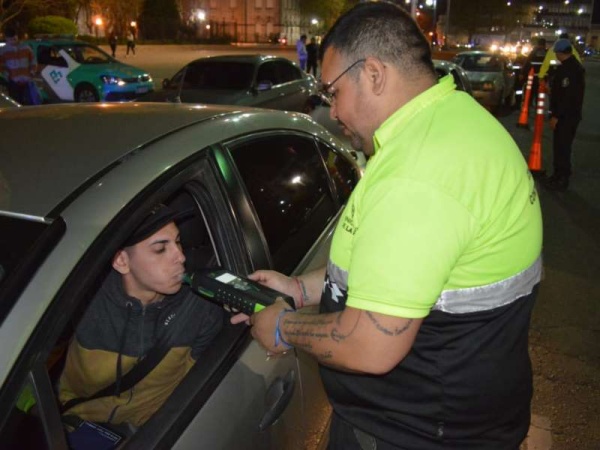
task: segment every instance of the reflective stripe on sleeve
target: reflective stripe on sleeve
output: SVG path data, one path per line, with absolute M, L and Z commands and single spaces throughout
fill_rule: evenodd
M 542 260 L 541 255 L 530 267 L 511 277 L 488 285 L 454 290 L 443 291 L 432 309 L 454 314 L 460 314 L 485 311 L 500 307 L 511 303 L 522 297 L 531 293 L 534 287 L 541 280 L 542 266 Z

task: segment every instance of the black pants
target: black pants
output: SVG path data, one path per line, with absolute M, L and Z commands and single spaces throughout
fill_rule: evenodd
M 110 45 L 112 56 L 115 57 L 116 52 L 117 44 L 111 43 Z
M 317 61 L 309 58 L 307 61 L 307 66 L 306 71 L 307 73 L 311 73 L 311 69 L 313 72 L 313 74 L 316 78 L 317 76 Z
M 553 176 L 558 179 L 568 182 L 571 175 L 571 165 L 572 147 L 579 121 L 578 119 L 563 118 L 559 119 L 553 132 L 553 165 L 554 171 Z
M 128 40 L 127 45 L 126 55 L 129 55 L 130 50 L 135 56 L 135 43 Z

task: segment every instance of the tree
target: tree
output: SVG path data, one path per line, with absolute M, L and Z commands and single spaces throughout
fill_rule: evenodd
M 163 40 L 176 38 L 181 24 L 180 15 L 175 0 L 144 0 L 140 20 L 145 37 L 149 39 L 158 39 Z
M 77 34 L 77 27 L 73 21 L 64 17 L 58 16 L 53 16 L 45 16 L 37 17 L 31 20 L 28 25 L 28 32 L 30 36 L 34 36 L 37 34 L 52 34 L 73 35 Z
M 8 22 L 13 22 L 19 32 L 24 31 L 20 28 L 23 28 L 22 24 L 23 22 L 21 16 L 28 8 L 43 5 L 49 2 L 44 0 L 0 0 L 0 24 L 2 31 Z
M 305 21 L 304 26 L 308 25 L 311 18 L 318 18 L 318 20 L 322 21 L 322 28 L 325 30 L 330 28 L 338 17 L 344 12 L 359 2 L 359 0 L 330 0 L 326 1 L 320 0 L 300 0 L 300 12 Z

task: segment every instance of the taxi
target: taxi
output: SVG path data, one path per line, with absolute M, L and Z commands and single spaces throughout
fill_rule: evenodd
M 67 102 L 128 101 L 154 90 L 154 86 L 151 76 L 143 70 L 120 62 L 115 59 L 96 46 L 85 42 L 67 38 L 46 38 L 21 41 L 32 48 L 38 65 L 38 75 L 35 81 L 45 102 Z

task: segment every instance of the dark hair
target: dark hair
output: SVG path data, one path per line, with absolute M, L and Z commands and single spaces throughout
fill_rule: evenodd
M 6 27 L 4 31 L 4 36 L 10 38 L 17 36 L 17 33 L 15 28 L 11 27 Z
M 307 39 L 307 35 L 304 34 L 300 36 L 301 41 L 303 38 L 304 40 Z
M 421 76 L 425 71 L 430 75 L 435 75 L 432 60 L 430 45 L 416 23 L 405 10 L 392 3 L 381 1 L 360 3 L 338 18 L 336 22 L 323 39 L 320 50 L 322 56 L 329 47 L 335 48 L 345 59 L 356 60 L 372 56 L 395 66 L 406 75 Z

